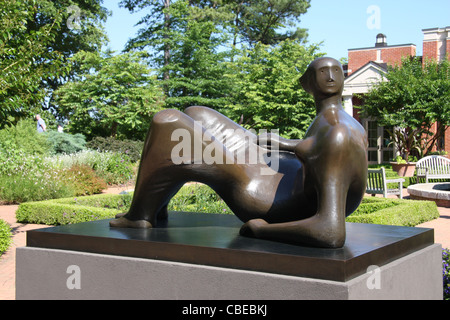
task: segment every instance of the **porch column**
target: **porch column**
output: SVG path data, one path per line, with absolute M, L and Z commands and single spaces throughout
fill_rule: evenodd
M 353 117 L 353 108 L 352 99 L 352 95 L 346 95 L 342 97 L 344 98 L 343 99 L 344 105 L 343 104 L 344 109 L 349 115 Z

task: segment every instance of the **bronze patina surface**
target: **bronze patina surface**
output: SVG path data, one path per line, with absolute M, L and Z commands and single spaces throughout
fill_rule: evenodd
M 159 221 L 157 226 L 149 229 L 123 228 L 108 228 L 109 220 L 103 220 L 35 230 L 27 232 L 27 246 L 142 258 L 247 270 L 344 282 L 367 272 L 367 268 L 372 265 L 381 266 L 434 243 L 434 229 L 346 223 L 347 241 L 343 247 L 336 249 L 307 247 L 240 236 L 239 232 L 242 222 L 233 215 L 190 213 L 169 213 L 168 220 Z
M 341 64 L 333 58 L 319 58 L 312 62 L 300 80 L 304 89 L 315 97 L 316 115 L 303 140 L 288 140 L 272 134 L 255 135 L 216 111 L 205 107 L 195 106 L 187 108 L 184 112 L 177 110 L 163 110 L 154 116 L 145 142 L 131 207 L 127 213 L 110 222 L 112 228 L 153 228 L 159 219 L 166 218 L 168 202 L 186 182 L 193 181 L 204 183 L 214 189 L 243 223 L 239 233 L 244 236 L 302 245 L 329 248 L 341 248 L 346 240 L 345 218 L 357 209 L 365 192 L 367 173 L 367 138 L 363 127 L 350 115 L 345 112 L 342 106 L 342 94 L 344 83 L 344 75 Z M 174 150 L 178 150 L 181 136 L 189 140 L 189 150 L 195 152 L 184 152 L 179 162 L 174 160 Z M 255 163 L 238 161 L 241 159 L 249 159 L 256 154 L 264 154 L 264 160 Z M 214 161 L 206 161 L 201 157 L 211 149 L 215 150 Z M 279 163 L 275 170 L 271 164 Z

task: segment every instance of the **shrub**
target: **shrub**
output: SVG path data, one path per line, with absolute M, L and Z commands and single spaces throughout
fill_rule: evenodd
M 448 249 L 444 249 L 443 252 L 443 290 L 444 288 L 443 296 L 444 300 L 450 300 L 450 250 Z
M 77 196 L 90 195 L 100 193 L 107 187 L 106 182 L 100 177 L 96 173 L 92 168 L 86 165 L 74 165 L 63 173 L 65 179 L 71 183 Z
M 26 155 L 23 151 L 13 150 L 9 150 L 5 152 L 0 152 L 0 201 L 8 203 L 18 203 L 28 201 L 36 201 L 70 196 L 74 194 L 71 186 L 62 179 L 59 170 L 55 170 L 51 163 L 46 163 L 41 156 L 35 155 Z
M 74 195 L 74 189 L 71 185 L 60 179 L 59 176 L 44 173 L 39 175 L 30 175 L 26 176 L 22 175 L 0 176 L 0 202 L 8 204 L 20 203 L 24 202 L 45 200 L 71 196 Z
M 41 134 L 37 132 L 35 123 L 31 120 L 21 120 L 16 125 L 0 130 L 0 149 L 22 151 L 26 154 L 37 155 L 35 154 L 42 155 L 48 153 L 49 147 L 45 134 Z
M 97 175 L 109 184 L 121 184 L 133 179 L 135 174 L 133 166 L 129 159 L 125 154 L 121 154 L 109 152 L 101 152 L 90 150 L 85 150 L 78 153 L 70 155 L 57 155 L 46 158 L 46 162 L 51 163 L 55 168 L 62 169 L 68 169 L 75 165 L 85 165 L 90 167 L 95 171 Z
M 133 166 L 128 157 L 124 154 L 115 153 L 111 153 L 106 164 L 106 168 L 102 167 L 97 169 L 98 174 L 110 185 L 117 184 L 123 184 L 133 179 L 134 173 Z
M 86 144 L 88 148 L 102 152 L 106 152 L 121 153 L 125 154 L 129 157 L 131 162 L 136 162 L 140 160 L 140 159 L 144 144 L 142 141 L 126 140 L 118 140 L 112 137 L 96 137 Z
M 224 201 L 218 196 L 216 192 L 206 185 L 200 184 L 189 184 L 182 187 L 178 193 L 173 197 L 169 203 L 168 208 L 169 211 L 204 212 L 202 213 L 221 213 L 232 214 L 232 212 Z
M 89 221 L 113 218 L 117 214 L 128 210 L 131 202 L 131 195 L 95 195 L 82 197 L 58 199 L 37 202 L 21 203 L 16 213 L 17 221 L 23 223 L 30 223 L 52 225 L 63 225 Z
M 366 197 L 356 211 L 345 220 L 348 222 L 365 223 L 387 225 L 410 226 L 415 226 L 424 222 L 438 218 L 439 214 L 435 202 L 431 201 L 404 200 L 396 199 L 372 198 Z
M 9 249 L 11 242 L 12 242 L 11 237 L 11 229 L 9 225 L 5 221 L 0 219 L 0 256 Z
M 50 154 L 71 154 L 79 152 L 86 149 L 86 143 L 85 136 L 79 133 L 74 135 L 68 133 L 53 131 L 49 131 L 51 132 L 46 133 L 47 140 L 50 147 Z

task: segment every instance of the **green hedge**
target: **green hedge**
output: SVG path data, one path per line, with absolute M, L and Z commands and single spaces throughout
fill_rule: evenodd
M 351 222 L 375 224 L 389 225 L 408 226 L 414 226 L 438 218 L 439 214 L 435 202 L 431 201 L 404 200 L 396 199 L 372 198 L 366 197 L 358 209 L 351 215 L 347 218 L 347 222 Z
M 132 194 L 125 195 L 97 195 L 74 198 L 59 199 L 37 202 L 22 203 L 16 214 L 18 221 L 24 223 L 32 223 L 52 225 L 58 225 L 112 218 L 118 213 L 127 211 L 131 203 Z M 438 218 L 439 214 L 436 204 L 430 201 L 403 200 L 366 197 L 358 209 L 346 219 L 350 222 L 406 226 L 414 226 Z M 171 201 L 168 210 L 173 211 L 188 211 L 218 213 L 232 213 L 226 205 L 209 187 L 202 185 L 191 185 L 183 187 L 180 191 Z
M 28 223 L 52 225 L 61 225 L 112 218 L 117 214 L 126 211 L 131 202 L 131 195 L 97 195 L 74 198 L 67 198 L 44 201 L 21 203 L 16 213 L 17 222 Z
M 7 224 L 4 220 L 0 220 L 0 256 L 5 252 L 7 251 L 10 246 L 12 241 L 11 238 L 11 228 L 8 223 Z

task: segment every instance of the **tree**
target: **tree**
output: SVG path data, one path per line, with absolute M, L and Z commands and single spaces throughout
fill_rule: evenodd
M 224 103 L 223 97 L 229 96 L 231 87 L 224 77 L 223 62 L 233 59 L 237 42 L 252 46 L 259 42 L 272 45 L 289 38 L 300 38 L 305 36 L 304 30 L 288 31 L 278 31 L 290 27 L 309 6 L 309 0 L 279 0 L 269 1 L 265 0 L 237 2 L 233 0 L 177 0 L 173 1 L 139 0 L 123 0 L 119 3 L 133 12 L 139 10 L 148 10 L 149 14 L 137 23 L 142 26 L 137 36 L 128 43 L 127 49 L 151 50 L 153 67 L 162 72 L 160 78 L 164 80 L 164 84 L 168 107 L 183 108 L 190 104 L 198 102 L 213 108 Z
M 287 138 L 302 138 L 316 114 L 314 101 L 313 97 L 304 91 L 299 81 L 300 77 L 306 70 L 309 63 L 321 55 L 318 51 L 318 46 L 314 45 L 306 47 L 298 41 L 287 40 L 274 47 L 258 43 L 254 48 L 244 51 L 241 57 L 232 65 L 235 69 L 234 74 L 229 74 L 235 84 L 233 99 L 234 103 L 226 106 L 223 112 L 229 117 L 236 121 L 240 121 L 244 127 L 255 130 L 266 129 L 277 129 L 281 135 Z
M 214 108 L 225 103 L 229 85 L 223 75 L 226 70 L 222 62 L 226 61 L 229 56 L 229 50 L 222 46 L 227 40 L 227 36 L 216 22 L 222 19 L 221 14 L 209 8 L 203 8 L 201 4 L 194 1 L 179 0 L 171 3 L 170 7 L 162 8 L 165 3 L 151 2 L 150 13 L 140 23 L 145 25 L 136 38 L 129 42 L 127 49 L 137 49 L 142 50 L 149 49 L 151 65 L 159 72 L 159 77 L 163 82 L 164 91 L 167 97 L 165 102 L 167 108 L 176 108 L 181 110 L 193 104 L 200 104 Z M 134 9 L 140 3 L 143 7 L 150 6 L 149 2 L 139 1 L 122 1 L 128 3 Z
M 49 109 L 52 104 L 51 95 L 52 91 L 75 74 L 76 70 L 69 67 L 66 60 L 81 49 L 94 51 L 98 50 L 106 38 L 99 24 L 106 19 L 107 12 L 100 6 L 101 0 L 59 0 L 55 1 L 45 0 L 0 0 L 0 5 L 2 9 L 0 13 L 0 70 L 1 74 L 0 83 L 0 126 L 17 122 L 19 118 L 28 117 L 43 109 Z M 68 22 L 75 13 L 68 8 L 79 8 L 80 20 L 79 29 L 71 29 Z
M 46 94 L 45 88 L 40 86 L 42 79 L 53 77 L 64 74 L 67 70 L 62 65 L 63 61 L 61 53 L 47 50 L 49 44 L 55 40 L 58 29 L 62 21 L 62 17 L 57 15 L 30 31 L 29 26 L 30 22 L 38 13 L 38 0 L 0 0 L 0 5 L 2 9 L 0 13 L 0 120 L 0 127 L 16 122 L 21 117 L 29 116 L 38 109 Z
M 232 0 L 224 2 L 230 6 L 233 13 L 232 27 L 233 33 L 233 44 L 236 45 L 240 36 L 242 42 L 246 44 L 254 45 L 260 42 L 267 45 L 273 45 L 288 39 L 294 40 L 305 39 L 307 35 L 307 30 L 297 27 L 293 30 L 287 28 L 294 27 L 298 24 L 300 16 L 305 13 L 310 6 L 310 0 L 279 0 L 239 1 Z
M 101 6 L 102 0 L 36 0 L 36 11 L 31 19 L 29 19 L 27 26 L 27 32 L 32 32 L 39 29 L 57 16 L 62 20 L 55 33 L 54 39 L 46 44 L 46 48 L 47 52 L 52 52 L 59 53 L 63 60 L 64 64 L 69 65 L 68 59 L 79 51 L 96 52 L 100 51 L 102 47 L 108 40 L 102 25 L 106 20 L 109 13 L 107 9 Z M 51 110 L 57 114 L 57 107 L 54 103 L 52 93 L 61 85 L 74 77 L 79 70 L 72 68 L 63 74 L 51 75 L 42 79 L 41 85 L 47 92 L 47 101 L 42 103 L 42 108 Z M 47 63 L 43 59 L 41 63 Z
M 143 140 L 148 129 L 152 115 L 160 109 L 163 103 L 163 95 L 154 76 L 151 76 L 151 70 L 143 61 L 143 53 L 139 52 L 126 53 L 115 55 L 111 52 L 101 54 L 81 51 L 70 60 L 84 72 L 75 80 L 67 83 L 56 91 L 57 102 L 64 117 L 69 120 L 68 129 L 74 133 L 82 133 L 89 139 L 95 136 L 117 136 L 123 138 Z
M 440 63 L 433 61 L 426 61 L 423 66 L 419 58 L 408 59 L 402 61 L 401 66 L 391 67 L 385 76 L 385 80 L 376 84 L 364 98 L 364 104 L 361 112 L 364 117 L 376 117 L 380 125 L 395 127 L 394 137 L 399 145 L 402 157 L 407 160 L 412 150 L 419 147 L 421 155 L 425 155 L 431 151 L 436 142 L 450 125 L 450 65 L 447 60 Z M 435 122 L 439 122 L 439 130 L 433 134 L 431 128 Z

